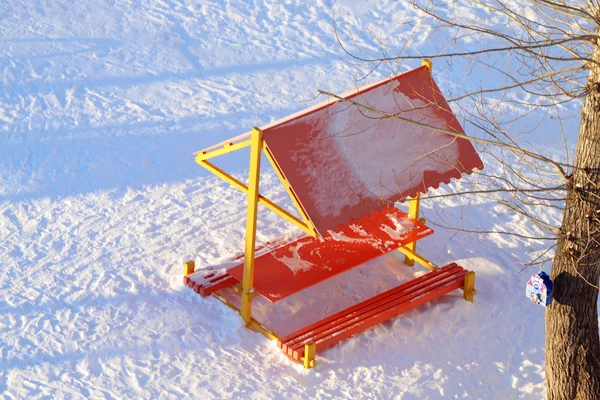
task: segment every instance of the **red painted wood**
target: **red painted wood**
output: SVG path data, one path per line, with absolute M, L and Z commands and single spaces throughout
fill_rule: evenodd
M 455 264 L 451 264 L 447 266 L 408 282 L 390 290 L 342 311 L 338 313 L 295 332 L 281 339 L 282 346 L 291 347 L 300 342 L 304 343 L 310 339 L 314 340 L 317 335 L 339 326 L 346 322 L 366 315 L 374 310 L 377 312 L 388 307 L 396 300 L 417 296 L 420 291 L 428 290 L 438 282 L 450 278 L 455 278 L 459 273 L 461 277 L 466 273 L 463 268 Z
M 394 207 L 387 207 L 380 211 L 375 212 L 345 227 L 341 228 L 335 233 L 329 232 L 325 237 L 317 239 L 310 237 L 305 237 L 260 256 L 255 259 L 254 290 L 269 301 L 275 302 L 313 285 L 396 249 L 401 246 L 413 242 L 433 233 L 433 231 L 420 222 L 410 218 L 404 213 Z M 228 270 L 227 273 L 241 282 L 243 275 L 243 263 Z M 293 268 L 302 264 L 306 269 Z M 396 229 L 396 225 L 401 225 L 403 229 Z
M 183 278 L 183 283 L 202 296 L 205 297 L 217 291 L 238 283 L 237 279 L 227 274 L 224 269 L 217 268 L 217 269 L 209 267 L 204 269 L 199 270 Z
M 317 342 L 317 349 L 325 349 L 357 333 L 359 333 L 375 325 L 400 314 L 441 296 L 462 287 L 462 282 L 457 282 L 450 285 L 438 288 L 437 290 L 429 293 L 425 296 L 411 302 L 407 302 L 395 308 L 387 310 L 386 312 L 372 316 L 342 331 L 339 331 L 328 337 Z M 303 347 L 299 353 L 299 358 L 303 356 L 304 350 Z
M 228 287 L 234 285 L 238 283 L 237 279 L 230 276 L 224 276 L 212 282 L 208 285 L 199 285 L 198 293 L 204 297 L 208 296 L 213 293 L 217 291 Z
M 341 311 L 322 320 L 305 327 L 280 339 L 280 342 L 288 343 L 294 340 L 301 339 L 307 334 L 322 326 L 338 320 L 351 314 L 358 312 L 368 306 L 377 303 L 382 300 L 386 300 L 400 292 L 404 292 L 410 289 L 414 286 L 425 284 L 430 279 L 441 274 L 447 274 L 457 267 L 455 263 L 450 265 L 429 273 L 405 283 L 367 300 Z
M 398 315 L 428 301 L 436 298 L 458 288 L 462 287 L 465 273 L 455 278 L 449 278 L 430 287 L 418 291 L 409 295 L 403 296 L 389 304 L 381 306 L 363 315 L 362 314 L 354 318 L 339 325 L 330 327 L 329 329 L 315 334 L 310 340 L 314 341 L 321 350 L 325 348 L 388 319 Z M 287 349 L 295 359 L 302 356 L 304 349 L 304 342 L 299 342 Z
M 380 209 L 390 202 L 402 200 L 419 192 L 425 193 L 429 188 L 438 186 L 473 170 L 483 168 L 483 164 L 469 140 L 456 137 L 433 129 L 415 125 L 405 120 L 420 122 L 428 126 L 445 129 L 465 134 L 427 68 L 421 67 L 377 83 L 365 86 L 342 96 L 353 101 L 407 119 L 399 120 L 394 118 L 380 119 L 381 115 L 371 112 L 365 117 L 366 110 L 347 102 L 329 101 L 267 126 L 263 127 L 263 137 L 275 161 L 292 187 L 299 201 L 320 234 L 325 235 L 328 230 L 335 230 Z
M 342 340 L 399 314 L 463 286 L 466 270 L 455 264 L 451 264 L 435 271 L 365 301 L 280 339 L 278 346 L 287 354 L 298 361 L 303 355 L 305 342 L 315 341 L 319 350 L 326 348 Z

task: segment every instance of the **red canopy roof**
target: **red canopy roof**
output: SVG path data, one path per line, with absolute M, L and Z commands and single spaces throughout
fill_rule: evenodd
M 471 173 L 473 169 L 483 169 L 483 164 L 469 140 L 460 138 L 431 128 L 439 128 L 463 134 L 463 130 L 432 77 L 428 68 L 424 66 L 376 83 L 362 87 L 342 96 L 365 107 L 345 101 L 329 101 L 263 127 L 263 137 L 278 165 L 319 233 L 323 236 L 329 229 L 334 231 L 392 202 L 404 199 L 454 178 L 460 178 L 462 173 Z M 364 107 L 376 109 L 386 113 L 385 117 Z

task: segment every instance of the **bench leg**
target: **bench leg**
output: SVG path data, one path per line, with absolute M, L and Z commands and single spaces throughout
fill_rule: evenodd
M 302 359 L 304 364 L 303 364 L 306 369 L 314 368 L 316 365 L 315 357 L 316 353 L 316 343 L 312 341 L 305 344 L 304 355 Z
M 474 296 L 476 293 L 476 291 L 474 287 L 475 285 L 475 279 L 476 273 L 473 271 L 468 271 L 464 278 L 464 284 L 463 288 L 464 294 L 464 299 L 471 302 L 474 302 Z
M 189 275 L 195 272 L 195 263 L 192 259 L 184 264 L 184 277 Z

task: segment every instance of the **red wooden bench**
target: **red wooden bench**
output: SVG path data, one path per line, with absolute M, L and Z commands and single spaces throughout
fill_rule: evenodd
M 305 346 L 312 342 L 321 350 L 377 324 L 443 295 L 449 292 L 463 287 L 467 270 L 453 263 L 417 278 L 392 289 L 299 330 L 278 340 L 278 347 L 289 356 L 296 360 L 301 360 L 304 356 Z

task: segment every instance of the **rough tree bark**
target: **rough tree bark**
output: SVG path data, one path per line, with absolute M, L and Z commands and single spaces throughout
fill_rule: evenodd
M 547 395 L 549 400 L 567 399 L 600 400 L 600 342 L 597 305 L 600 270 L 600 178 L 600 66 L 593 64 L 590 68 L 587 84 L 589 91 L 584 100 L 573 174 L 571 179 L 561 231 L 551 276 L 555 284 L 553 304 L 546 311 L 546 369 Z M 600 42 L 595 49 L 594 60 L 600 60 Z

